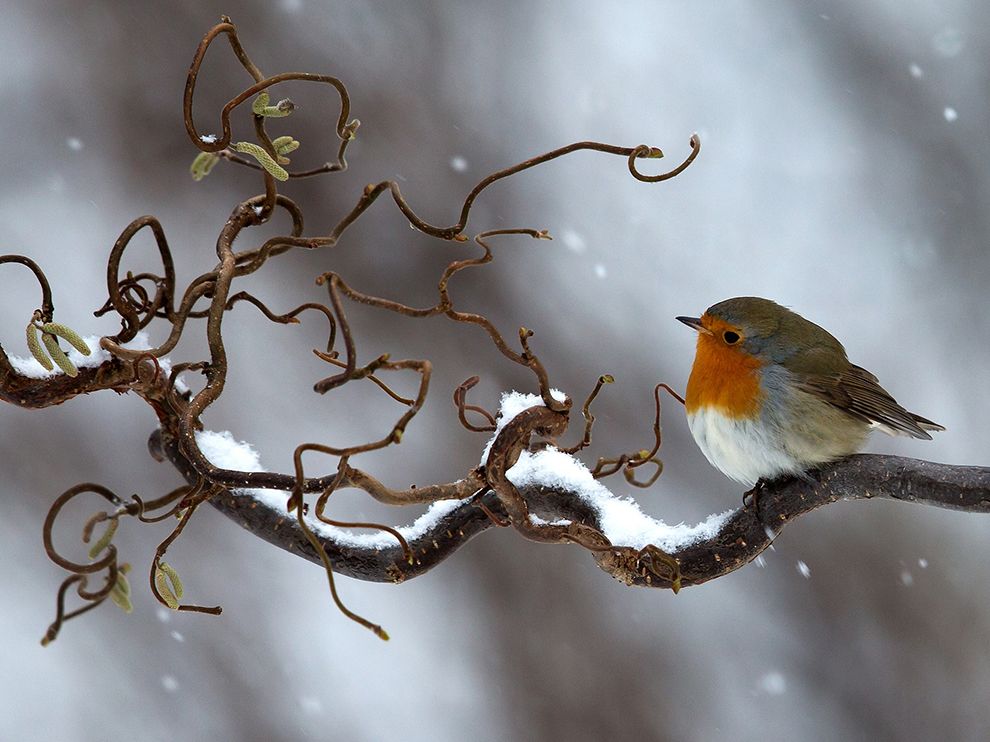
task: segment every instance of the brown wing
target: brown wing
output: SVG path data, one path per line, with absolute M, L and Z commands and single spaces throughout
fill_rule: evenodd
M 815 395 L 853 416 L 878 427 L 892 435 L 906 435 L 922 439 L 932 439 L 927 430 L 945 430 L 942 426 L 908 411 L 899 405 L 894 398 L 880 386 L 876 377 L 868 371 L 851 364 L 847 369 L 837 374 L 819 375 L 799 375 L 798 385 L 802 390 Z

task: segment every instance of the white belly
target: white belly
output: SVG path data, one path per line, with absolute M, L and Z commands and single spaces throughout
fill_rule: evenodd
M 803 468 L 784 448 L 780 441 L 779 432 L 771 429 L 759 419 L 736 419 L 727 417 L 711 408 L 702 407 L 688 417 L 689 427 L 699 447 L 710 462 L 727 476 L 737 481 L 751 485 L 756 483 L 760 478 L 771 479 L 786 474 L 799 473 Z

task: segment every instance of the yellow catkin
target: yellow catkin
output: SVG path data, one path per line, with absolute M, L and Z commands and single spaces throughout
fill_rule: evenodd
M 119 520 L 114 518 L 109 521 L 106 529 L 102 535 L 93 545 L 89 552 L 89 559 L 95 559 L 105 549 L 110 545 L 119 524 Z
M 290 136 L 283 136 L 276 139 L 272 142 L 277 154 L 277 162 L 281 165 L 286 165 L 290 163 L 289 157 L 285 156 L 296 150 L 300 145 L 299 141 L 295 140 Z
M 130 587 L 125 575 L 118 570 L 117 579 L 109 595 L 110 600 L 125 612 L 129 614 L 133 611 L 133 606 L 130 599 Z
M 182 598 L 184 590 L 182 583 L 175 569 L 170 565 L 164 562 L 160 562 L 159 567 L 161 571 L 165 573 L 170 581 L 174 595 L 178 598 Z
M 71 344 L 77 351 L 83 355 L 88 356 L 91 352 L 89 347 L 81 337 L 73 330 L 67 326 L 59 323 L 50 322 L 42 325 L 42 331 L 56 336 L 61 337 Z
M 165 573 L 159 568 L 155 574 L 155 583 L 157 591 L 168 607 L 174 610 L 178 609 L 179 604 L 177 598 L 168 583 L 168 579 Z
M 54 366 L 51 360 L 44 351 L 41 344 L 38 328 L 32 323 L 28 324 L 26 331 L 26 341 L 31 354 L 42 366 L 45 370 L 49 371 L 53 370 Z
M 288 172 L 283 168 L 260 146 L 256 144 L 248 142 L 238 142 L 231 145 L 231 148 L 238 152 L 249 155 L 255 158 L 262 167 L 277 180 L 284 181 L 288 180 Z
M 78 371 L 59 346 L 56 337 L 48 333 L 43 332 L 41 336 L 45 347 L 49 355 L 55 364 L 68 376 L 73 377 L 78 376 Z

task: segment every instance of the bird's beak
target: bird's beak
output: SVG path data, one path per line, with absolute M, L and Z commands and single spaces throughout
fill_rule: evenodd
M 702 325 L 700 318 L 682 316 L 678 316 L 676 319 L 700 333 L 711 334 L 709 330 Z

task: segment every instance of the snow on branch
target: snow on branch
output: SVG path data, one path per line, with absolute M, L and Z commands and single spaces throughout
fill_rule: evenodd
M 653 543 L 679 561 L 682 586 L 696 585 L 725 575 L 755 559 L 787 524 L 802 514 L 839 500 L 882 498 L 932 505 L 969 512 L 990 512 L 990 467 L 952 466 L 893 456 L 860 454 L 826 466 L 802 479 L 788 479 L 768 484 L 760 490 L 755 504 L 712 515 L 698 525 L 669 525 L 645 515 L 631 498 L 617 496 L 592 477 L 589 469 L 572 456 L 550 447 L 534 452 L 524 451 L 507 474 L 529 505 L 535 518 L 545 523 L 582 523 L 600 530 L 614 546 L 638 550 Z M 363 580 L 397 582 L 425 573 L 476 535 L 497 525 L 479 506 L 505 517 L 495 493 L 487 490 L 466 501 L 438 501 L 412 525 L 399 528 L 417 557 L 413 565 L 404 563 L 401 548 L 384 534 L 360 535 L 313 522 L 337 572 Z M 318 563 L 318 557 L 285 512 L 286 491 L 253 490 L 224 490 L 210 503 L 261 538 Z M 236 442 L 229 433 L 201 433 L 203 447 L 216 464 L 260 471 L 257 453 L 247 444 Z M 630 563 L 627 551 L 606 550 L 594 555 L 602 568 L 628 584 L 669 588 L 671 583 Z M 497 431 L 485 447 L 488 452 L 507 423 L 540 402 L 538 396 L 513 393 L 504 395 Z M 187 467 L 174 447 L 163 449 L 180 470 Z

